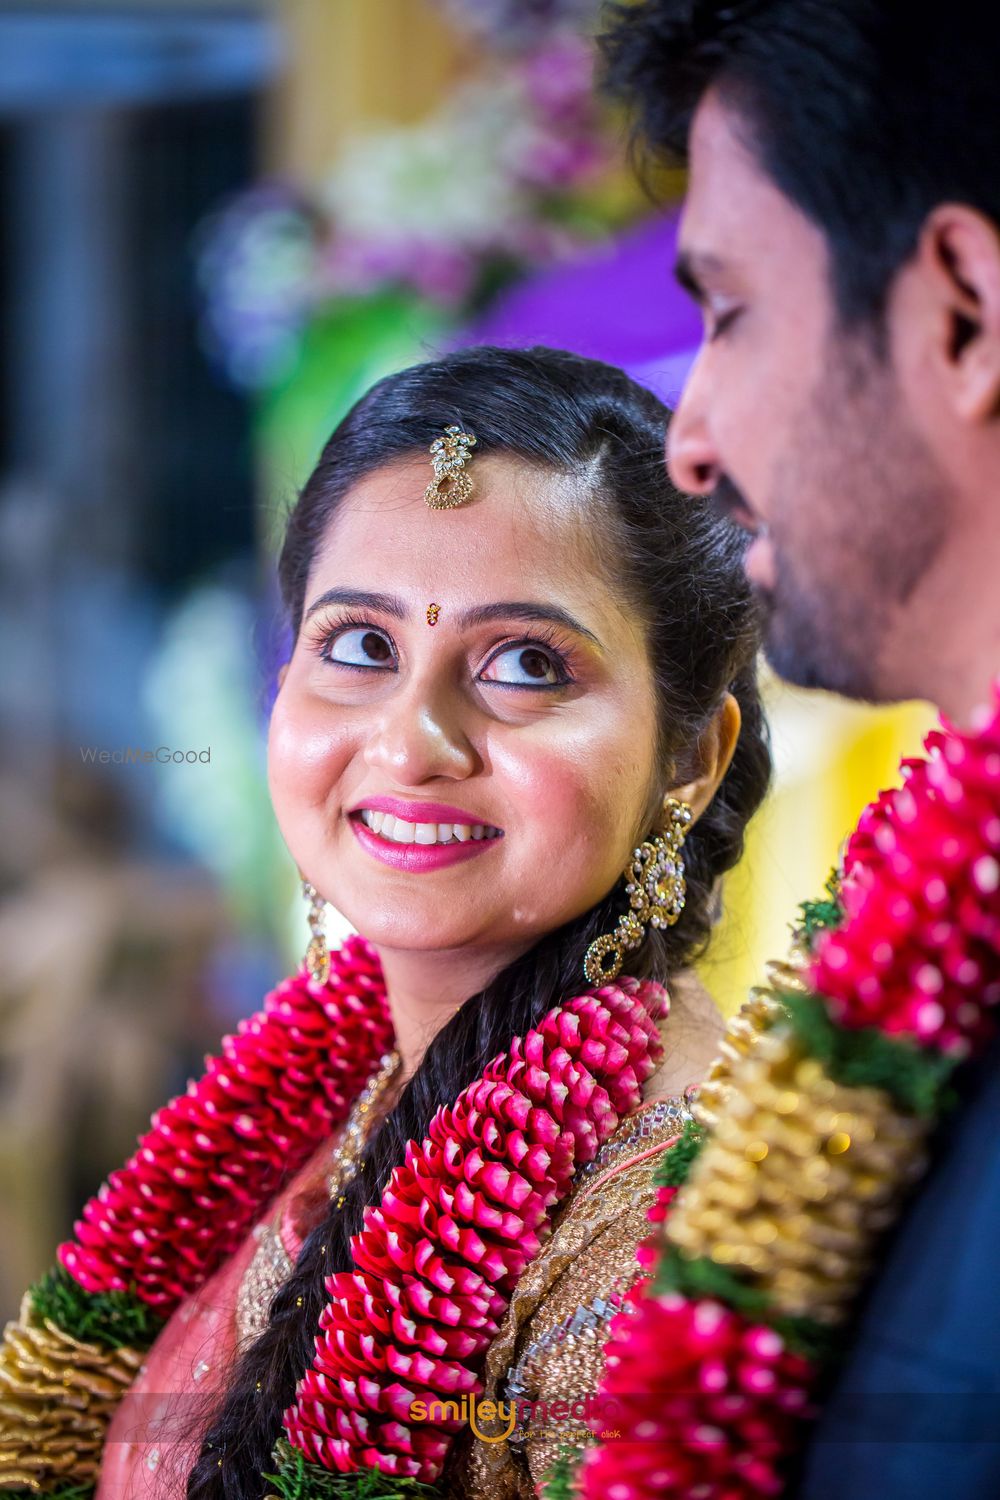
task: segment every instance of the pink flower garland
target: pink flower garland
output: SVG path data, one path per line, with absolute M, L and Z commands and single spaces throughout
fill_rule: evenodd
M 196 1288 L 237 1248 L 267 1201 L 339 1124 L 385 1050 L 392 1046 L 393 1031 L 378 961 L 367 943 L 355 936 L 333 955 L 328 983 L 317 987 L 302 970 L 270 992 L 262 1011 L 239 1024 L 236 1035 L 224 1038 L 221 1057 L 209 1058 L 203 1078 L 159 1111 L 125 1167 L 115 1172 L 85 1206 L 74 1240 L 63 1244 L 58 1251 L 62 1267 L 89 1293 L 132 1290 L 144 1302 L 166 1314 Z
M 630 1290 L 625 1307 L 611 1322 L 605 1376 L 599 1394 L 606 1421 L 621 1435 L 585 1452 L 579 1482 L 585 1500 L 662 1500 L 669 1496 L 700 1496 L 707 1500 L 743 1500 L 779 1494 L 782 1488 L 780 1467 L 806 1411 L 814 1372 L 811 1362 L 787 1351 L 779 1334 L 709 1299 L 692 1301 L 679 1294 L 651 1297 L 645 1279 Z
M 479 1370 L 519 1276 L 542 1244 L 550 1212 L 567 1194 L 575 1168 L 589 1160 L 641 1098 L 641 1088 L 663 1051 L 655 1021 L 667 1013 L 666 996 L 659 986 L 626 980 L 566 1002 L 488 1066 L 483 1076 L 435 1115 L 426 1140 L 408 1146 L 405 1163 L 394 1170 L 378 1207 L 366 1209 L 363 1229 L 351 1241 L 356 1270 L 331 1276 L 312 1366 L 302 1379 L 284 1424 L 289 1443 L 314 1464 L 342 1473 L 368 1468 L 433 1483 L 438 1477 L 460 1421 L 445 1417 L 414 1420 L 410 1406 L 471 1397 L 483 1390 Z
M 874 1027 L 960 1059 L 987 1039 L 994 1027 L 989 1011 L 1000 997 L 1000 715 L 996 709 L 978 734 L 936 731 L 927 738 L 928 759 L 904 762 L 905 785 L 876 799 L 866 810 L 848 847 L 841 893 L 847 919 L 841 928 L 821 938 L 809 982 L 826 1000 L 831 1018 L 845 1028 Z

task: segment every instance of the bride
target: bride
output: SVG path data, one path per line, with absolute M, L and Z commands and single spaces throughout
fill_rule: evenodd
M 410 1478 L 460 1496 L 528 1495 L 581 1424 L 601 1373 L 602 1331 L 636 1276 L 657 1163 L 686 1120 L 684 1094 L 712 1059 L 722 1020 L 689 968 L 717 918 L 720 876 L 740 858 L 746 825 L 766 790 L 770 763 L 755 674 L 756 631 L 735 530 L 668 484 L 663 459 L 667 409 L 618 370 L 567 353 L 473 348 L 381 380 L 336 428 L 289 518 L 279 572 L 293 640 L 269 728 L 269 785 L 280 829 L 303 878 L 314 936 L 305 962 L 180 1099 L 159 1113 L 136 1155 L 90 1203 L 56 1270 L 31 1293 L 0 1354 L 0 1405 L 17 1419 L 0 1461 L 0 1486 L 54 1493 L 99 1482 L 99 1500 L 130 1497 L 324 1495 L 324 1476 L 386 1477 L 385 1495 Z M 65 1418 L 24 1350 L 40 1350 L 78 1397 Z M 361 934 L 328 954 L 320 917 L 328 900 Z

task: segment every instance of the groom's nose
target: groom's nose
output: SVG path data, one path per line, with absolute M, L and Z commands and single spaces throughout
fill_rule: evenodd
M 667 465 L 674 484 L 683 491 L 698 495 L 711 494 L 719 480 L 722 470 L 704 419 L 699 386 L 699 359 L 692 370 L 668 428 L 666 448 Z

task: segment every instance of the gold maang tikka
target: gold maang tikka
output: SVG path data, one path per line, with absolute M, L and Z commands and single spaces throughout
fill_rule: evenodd
M 689 804 L 670 797 L 665 800 L 664 810 L 667 815 L 667 827 L 634 849 L 625 877 L 629 908 L 620 919 L 614 932 L 597 938 L 588 948 L 584 962 L 584 974 L 589 983 L 597 986 L 615 979 L 621 971 L 625 953 L 639 948 L 648 926 L 661 929 L 675 925 L 684 909 L 686 894 L 685 868 L 681 850 L 693 819 L 693 811 Z
M 446 427 L 444 434 L 431 442 L 429 451 L 435 476 L 425 491 L 425 501 L 430 508 L 438 509 L 456 508 L 467 503 L 473 492 L 472 480 L 464 467 L 477 440 L 474 435 L 464 432 L 456 425 Z
M 306 951 L 304 962 L 308 976 L 315 983 L 325 985 L 329 979 L 330 967 L 330 953 L 323 925 L 323 914 L 326 903 L 324 899 L 310 882 L 302 877 L 302 894 L 309 903 L 307 918 L 311 933 L 311 938 Z

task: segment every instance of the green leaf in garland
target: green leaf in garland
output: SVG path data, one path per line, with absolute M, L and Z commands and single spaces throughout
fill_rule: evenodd
M 583 1445 L 574 1447 L 567 1446 L 562 1449 L 552 1464 L 542 1477 L 538 1487 L 539 1500 L 576 1500 L 577 1494 L 576 1484 L 578 1467 L 584 1451 Z
M 879 1088 L 888 1093 L 899 1107 L 916 1115 L 927 1116 L 939 1110 L 945 1101 L 946 1084 L 956 1065 L 952 1059 L 919 1047 L 907 1038 L 890 1036 L 875 1028 L 852 1029 L 840 1027 L 831 1019 L 825 1003 L 818 995 L 788 994 L 779 996 L 788 1011 L 792 1027 L 805 1049 L 821 1063 L 831 1079 L 845 1086 Z
M 329 1471 L 307 1460 L 304 1455 L 285 1440 L 279 1440 L 274 1451 L 275 1472 L 261 1476 L 271 1488 L 268 1493 L 284 1500 L 443 1500 L 443 1492 L 435 1487 L 413 1479 L 393 1477 L 375 1469 L 360 1470 L 347 1473 Z
M 688 1259 L 675 1246 L 666 1246 L 655 1271 L 651 1291 L 658 1297 L 677 1291 L 689 1299 L 711 1299 L 722 1303 L 747 1318 L 765 1323 L 781 1335 L 789 1349 L 812 1360 L 826 1360 L 836 1348 L 836 1337 L 831 1329 L 810 1318 L 785 1316 L 775 1313 L 765 1292 L 751 1284 L 739 1274 L 706 1258 Z
M 85 1291 L 61 1266 L 56 1266 L 31 1288 L 32 1303 L 39 1318 L 48 1319 L 64 1332 L 77 1339 L 111 1348 L 127 1347 L 142 1349 L 149 1347 L 166 1321 L 133 1294 L 125 1292 L 91 1294 Z
M 838 876 L 835 871 L 826 882 L 826 897 L 801 903 L 799 909 L 801 916 L 800 930 L 804 936 L 807 946 L 811 949 L 817 936 L 824 932 L 839 927 L 843 921 L 844 913 L 840 897 Z
M 688 1120 L 678 1138 L 662 1155 L 653 1175 L 654 1185 L 658 1187 L 680 1187 L 687 1180 L 692 1166 L 703 1145 L 707 1135 L 705 1128 L 693 1120 Z

